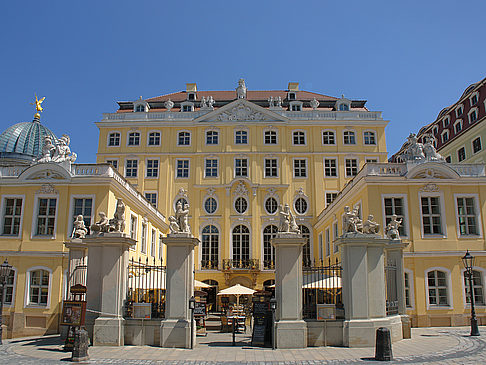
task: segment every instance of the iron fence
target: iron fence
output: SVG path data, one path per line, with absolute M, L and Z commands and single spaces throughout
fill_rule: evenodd
M 151 266 L 148 257 L 144 263 L 140 257 L 137 262 L 132 258 L 128 266 L 127 291 L 125 305 L 125 318 L 164 318 L 165 310 L 166 271 L 166 266 L 156 265 L 155 257 Z
M 259 268 L 259 260 L 257 259 L 243 259 L 239 260 L 229 259 L 223 259 L 223 270 L 239 269 L 254 270 L 258 270 Z
M 333 264 L 330 258 L 326 261 L 322 261 L 315 262 L 311 265 L 303 267 L 303 286 L 302 290 L 303 300 L 303 319 L 317 319 L 318 309 L 318 305 L 324 304 L 334 308 L 336 318 L 342 318 L 344 315 L 344 309 L 342 301 L 342 267 L 337 258 Z
M 385 268 L 386 292 L 386 316 L 394 315 L 398 314 L 398 302 L 397 279 L 397 270 L 396 263 L 394 260 L 388 259 Z
M 78 299 L 79 294 L 72 294 L 70 288 L 76 285 L 81 285 L 86 286 L 87 282 L 87 266 L 84 259 L 81 261 L 80 259 L 79 265 L 75 266 L 73 270 L 68 274 L 66 290 L 65 300 L 73 300 Z

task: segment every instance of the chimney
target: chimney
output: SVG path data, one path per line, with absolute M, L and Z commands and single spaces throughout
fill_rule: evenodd
M 299 83 L 297 82 L 289 82 L 288 85 L 288 90 L 291 91 L 299 91 Z
M 186 92 L 197 92 L 197 84 L 195 83 L 186 83 Z

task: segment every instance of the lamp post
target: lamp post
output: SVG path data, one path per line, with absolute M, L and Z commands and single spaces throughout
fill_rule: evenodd
M 471 307 L 471 336 L 480 336 L 474 305 L 473 277 L 474 257 L 470 254 L 468 250 L 462 259 L 464 264 L 466 274 L 468 278 L 469 284 L 469 291 Z
M 191 311 L 191 349 L 195 348 L 194 347 L 194 317 L 195 301 L 196 303 L 194 296 L 192 296 L 189 300 L 189 308 Z
M 12 268 L 12 266 L 8 264 L 8 262 L 6 258 L 4 262 L 4 263 L 0 265 L 0 283 L 1 287 L 0 292 L 0 345 L 2 344 L 2 340 L 3 330 L 2 326 L 3 322 L 2 314 L 3 310 L 4 292 L 6 282 Z
M 275 350 L 276 348 L 275 337 L 275 313 L 277 306 L 277 301 L 274 296 L 270 300 L 270 307 L 272 314 L 272 350 Z

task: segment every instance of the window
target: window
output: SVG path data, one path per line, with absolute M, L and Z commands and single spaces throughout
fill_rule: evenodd
M 466 159 L 466 154 L 465 149 L 466 148 L 462 147 L 458 150 L 457 151 L 458 161 L 461 162 Z
M 143 223 L 142 222 L 141 240 L 141 251 L 142 253 L 146 253 L 147 245 L 146 246 L 147 234 L 147 224 Z
M 328 177 L 337 177 L 337 160 L 335 159 L 324 159 L 324 168 L 325 176 Z
M 126 160 L 126 177 L 137 177 L 138 171 L 138 160 Z
M 305 267 L 309 267 L 313 264 L 312 263 L 310 240 L 310 231 L 308 227 L 303 225 L 299 225 L 299 228 L 301 232 L 302 236 L 306 241 L 304 245 L 303 246 L 302 254 L 303 266 Z
M 440 202 L 439 197 L 421 197 L 422 222 L 424 235 L 438 235 L 442 234 L 442 227 L 440 207 Z
M 351 144 L 356 144 L 355 133 L 356 132 L 350 131 L 344 131 L 343 138 L 344 136 L 344 144 L 350 145 Z
M 235 267 L 244 267 L 249 264 L 250 254 L 250 234 L 249 230 L 246 226 L 242 225 L 238 225 L 233 229 L 232 240 L 232 257 Z
M 476 212 L 475 201 L 475 197 L 456 197 L 457 207 L 457 216 L 459 228 L 459 233 L 461 236 L 468 235 L 479 235 L 477 220 L 477 214 L 480 212 Z
M 293 92 L 289 92 L 288 94 L 288 98 L 289 102 L 291 100 L 296 100 L 296 93 Z
M 330 248 L 330 230 L 328 229 L 326 229 L 325 234 L 325 253 L 326 257 L 330 256 L 331 253 Z
M 161 260 L 161 264 L 162 264 L 163 256 L 163 236 L 161 233 L 159 236 L 159 259 Z
M 156 255 L 156 231 L 157 230 L 153 229 L 151 231 L 151 254 L 154 258 Z
M 349 105 L 345 103 L 343 103 L 339 105 L 339 111 L 349 111 Z
M 177 166 L 176 171 L 176 177 L 179 178 L 188 178 L 189 176 L 189 160 L 177 160 L 176 162 Z
M 275 214 L 277 211 L 278 207 L 278 203 L 276 199 L 272 197 L 270 197 L 266 199 L 265 204 L 265 210 L 266 210 L 268 214 Z
M 192 103 L 190 104 L 188 104 L 182 105 L 182 112 L 192 112 L 194 109 L 194 107 Z
M 322 135 L 323 137 L 323 144 L 326 145 L 334 145 L 335 143 L 335 133 L 332 131 L 323 131 Z
M 111 164 L 116 170 L 118 167 L 118 160 L 105 160 L 107 161 L 105 162 Z
M 120 140 L 121 136 L 120 133 L 116 132 L 114 132 L 109 134 L 108 142 L 108 146 L 120 146 Z
M 346 177 L 353 177 L 357 175 L 358 171 L 358 163 L 357 159 L 345 159 L 345 169 Z
M 157 193 L 155 192 L 146 192 L 145 195 L 145 197 L 150 203 L 153 207 L 157 208 Z
M 263 265 L 264 269 L 269 269 L 273 270 L 275 267 L 275 253 L 274 248 L 271 244 L 271 240 L 275 237 L 278 231 L 277 226 L 273 225 L 269 225 L 264 228 L 263 233 Z
M 277 132 L 272 130 L 268 131 L 265 131 L 264 134 L 264 143 L 267 144 L 277 144 Z
M 477 153 L 477 152 L 481 151 L 482 147 L 481 142 L 481 140 L 479 136 L 472 141 L 473 153 Z
M 146 177 L 158 177 L 159 161 L 157 160 L 147 160 Z
M 184 206 L 189 203 L 188 202 L 186 199 L 186 198 L 182 197 L 177 199 L 176 200 L 174 204 L 174 209 L 176 210 L 178 204 L 180 203 L 182 207 L 186 207 Z
M 472 270 L 472 279 L 474 298 L 474 304 L 479 305 L 485 306 L 483 276 L 481 271 L 476 270 Z M 466 274 L 466 270 L 463 273 L 466 301 L 467 304 L 470 304 L 470 289 L 468 276 Z
M 338 222 L 334 222 L 333 225 L 333 240 L 336 241 L 339 236 L 338 229 Z M 334 243 L 333 245 L 334 249 L 334 253 L 337 253 L 339 251 L 339 247 L 338 245 Z
M 23 198 L 4 198 L 3 225 L 2 235 L 18 236 L 20 232 L 20 227 L 22 216 L 22 212 Z
M 448 141 L 449 139 L 449 132 L 450 131 L 447 130 L 443 131 L 443 132 L 441 136 L 442 142 L 443 143 L 444 143 Z
M 411 276 L 409 272 L 405 272 L 404 275 L 405 296 L 405 303 L 407 308 L 412 308 L 411 291 Z
M 150 146 L 156 146 L 160 145 L 160 138 L 161 134 L 158 132 L 151 132 L 149 133 L 148 144 Z
M 301 215 L 305 214 L 307 212 L 308 208 L 308 204 L 306 200 L 304 198 L 300 197 L 296 199 L 294 203 L 294 208 L 297 213 Z
M 29 300 L 28 304 L 32 305 L 47 306 L 48 302 L 49 288 L 49 283 L 50 275 L 49 271 L 41 269 L 30 271 L 28 276 L 29 278 Z
M 456 117 L 460 117 L 463 113 L 463 106 L 461 105 L 457 107 L 456 110 Z
M 13 305 L 14 295 L 15 280 L 16 274 L 16 270 L 13 268 L 10 269 L 9 275 L 6 279 L 6 281 L 4 287 L 5 288 L 4 295 L 4 304 L 7 305 Z
M 475 123 L 473 122 L 477 121 L 477 110 L 476 108 L 472 110 L 471 110 L 468 115 L 469 119 L 469 123 Z
M 130 236 L 132 239 L 137 240 L 137 217 L 132 215 L 130 219 Z
M 476 91 L 470 98 L 470 105 L 472 106 L 477 104 L 478 100 L 478 94 Z
M 145 112 L 145 105 L 141 104 L 137 104 L 139 105 L 136 105 L 135 110 L 135 112 Z
M 212 214 L 216 212 L 217 208 L 217 201 L 216 199 L 212 197 L 208 197 L 205 201 L 204 203 L 204 207 L 205 211 L 209 214 Z
M 449 126 L 450 122 L 450 120 L 449 116 L 448 116 L 444 118 L 443 121 L 443 128 L 447 128 L 445 127 Z
M 206 144 L 209 145 L 217 145 L 219 142 L 219 132 L 217 131 L 207 131 L 206 134 Z
M 330 205 L 336 198 L 338 194 L 337 192 L 333 192 L 327 193 L 327 191 L 325 195 L 326 203 L 326 207 Z
M 293 134 L 293 144 L 296 145 L 305 145 L 306 143 L 306 138 L 305 132 L 301 131 L 294 131 Z
M 217 177 L 218 175 L 218 160 L 216 159 L 206 159 L 205 162 L 205 177 Z
M 244 158 L 236 158 L 235 161 L 235 177 L 248 177 L 248 159 Z
M 368 163 L 378 163 L 378 159 L 374 158 L 365 158 L 365 162 Z
M 445 160 L 447 163 L 451 163 L 451 156 L 450 155 L 446 157 Z
M 364 133 L 364 144 L 367 145 L 376 145 L 376 137 L 375 132 L 367 131 L 365 132 Z
M 294 177 L 307 177 L 306 159 L 294 159 Z
M 82 215 L 85 226 L 88 230 L 91 225 L 92 216 L 93 200 L 92 198 L 74 198 L 73 205 L 73 210 L 72 223 L 76 219 L 78 215 Z
M 248 132 L 243 130 L 236 130 L 235 133 L 235 144 L 248 144 Z
M 128 136 L 128 145 L 131 146 L 138 146 L 140 143 L 140 133 L 138 132 L 130 132 Z
M 178 145 L 181 146 L 189 146 L 191 143 L 191 134 L 188 132 L 183 131 L 178 133 Z
M 439 130 L 439 128 L 437 125 L 433 127 L 432 132 L 434 135 L 437 135 Z
M 273 158 L 265 158 L 265 177 L 276 177 L 278 176 L 277 159 Z
M 399 235 L 402 237 L 407 236 L 406 228 L 405 205 L 405 199 L 401 197 L 385 197 L 383 203 L 384 203 L 385 219 L 385 227 L 390 223 L 393 214 L 397 216 L 397 220 L 401 220 L 401 225 L 399 228 Z
M 187 100 L 194 100 L 192 101 L 196 100 L 196 94 L 194 93 L 188 93 L 187 96 Z
M 446 273 L 442 271 L 438 270 L 434 270 L 427 273 L 428 293 L 428 297 L 429 305 L 434 306 L 448 306 L 449 304 L 448 292 L 447 281 Z
M 38 202 L 37 221 L 36 235 L 43 236 L 54 236 L 56 212 L 57 198 L 39 198 Z
M 458 134 L 462 129 L 462 120 L 459 120 L 454 123 L 454 130 L 455 134 Z
M 201 269 L 217 269 L 219 260 L 219 231 L 217 227 L 213 225 L 209 225 L 204 227 L 202 231 L 202 240 L 201 247 L 202 245 L 201 256 Z
M 290 108 L 291 111 L 302 111 L 302 105 L 303 104 L 295 102 L 297 103 L 291 103 Z
M 234 206 L 237 213 L 242 214 L 246 212 L 248 208 L 248 203 L 245 197 L 238 197 L 235 201 Z

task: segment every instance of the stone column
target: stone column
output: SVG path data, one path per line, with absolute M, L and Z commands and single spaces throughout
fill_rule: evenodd
M 306 323 L 302 318 L 303 303 L 302 302 L 302 287 L 303 283 L 302 260 L 302 248 L 306 241 L 300 234 L 278 234 L 271 242 L 275 249 L 275 256 L 276 260 L 275 271 L 275 288 L 277 304 L 276 317 L 277 321 L 276 326 L 276 347 L 281 349 L 286 348 L 303 348 L 307 347 L 307 327 Z
M 194 290 L 194 247 L 199 244 L 199 240 L 188 235 L 180 234 L 175 234 L 164 238 L 162 242 L 166 244 L 167 254 L 166 295 L 165 318 L 161 323 L 160 334 L 160 343 L 161 347 L 179 348 L 190 348 L 191 344 L 191 335 L 195 344 L 195 331 L 191 333 L 191 314 L 189 308 L 189 299 L 193 296 Z
M 104 236 L 89 237 L 82 240 L 88 248 L 87 306 L 87 313 L 86 320 L 87 328 L 94 346 L 124 346 L 124 328 L 123 309 L 127 286 L 127 270 L 129 262 L 129 248 L 136 244 L 136 241 L 128 237 L 123 233 L 104 233 Z

